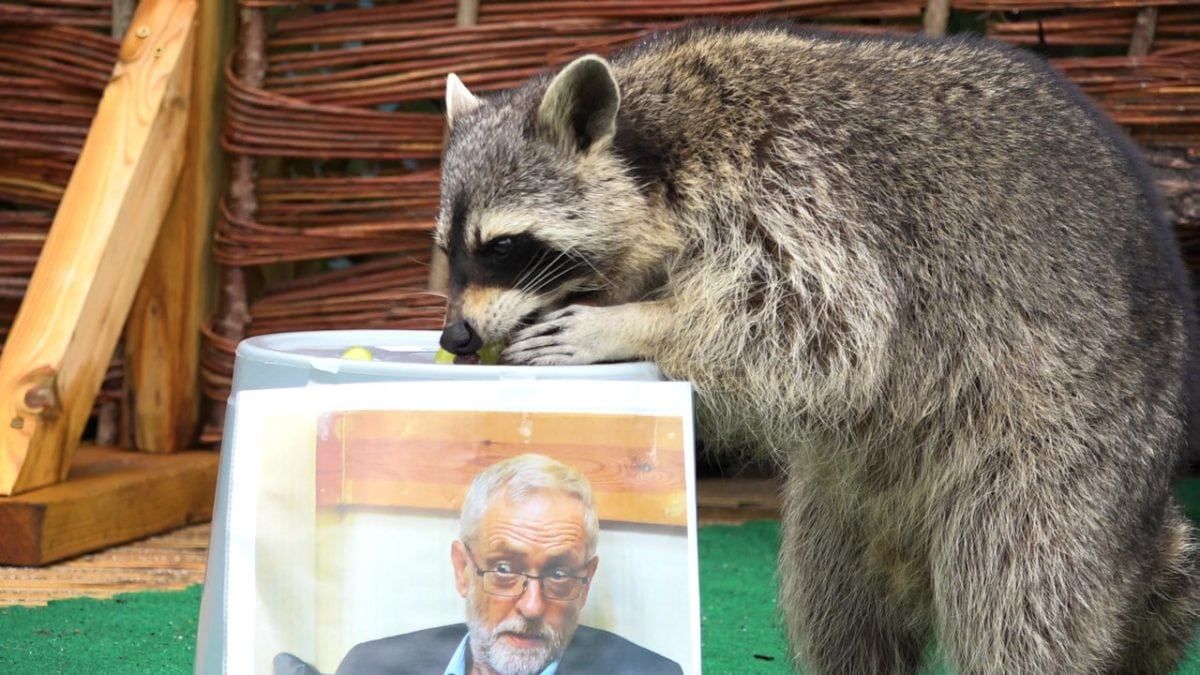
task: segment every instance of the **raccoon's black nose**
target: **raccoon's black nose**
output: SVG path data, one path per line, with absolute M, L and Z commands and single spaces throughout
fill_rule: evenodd
M 449 352 L 459 355 L 475 354 L 482 347 L 482 340 L 468 322 L 464 320 L 460 320 L 445 327 L 440 338 L 440 344 L 442 348 Z

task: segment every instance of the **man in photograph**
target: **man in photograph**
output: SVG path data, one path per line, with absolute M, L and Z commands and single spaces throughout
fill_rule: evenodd
M 579 618 L 597 571 L 598 520 L 589 482 L 573 467 L 541 455 L 527 454 L 496 463 L 477 475 L 467 493 L 460 516 L 460 538 L 450 547 L 457 591 L 466 601 L 467 622 L 363 643 L 351 649 L 337 670 L 338 675 L 365 675 L 370 673 L 441 675 L 572 675 L 579 673 L 644 675 L 681 674 L 680 665 L 609 632 L 578 625 Z

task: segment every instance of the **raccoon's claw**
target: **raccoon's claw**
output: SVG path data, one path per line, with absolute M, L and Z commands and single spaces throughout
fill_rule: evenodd
M 546 323 L 539 323 L 519 332 L 516 339 L 531 338 L 542 336 L 553 336 L 562 330 L 561 325 Z
M 577 355 L 570 353 L 538 353 L 525 355 L 520 358 L 514 358 L 510 363 L 517 365 L 543 366 L 560 365 L 585 365 L 591 363 L 590 361 L 579 359 Z
M 540 322 L 518 332 L 512 339 L 502 355 L 503 362 L 521 365 L 580 365 L 600 362 L 609 358 L 604 347 L 602 314 L 596 307 L 570 306 L 549 314 Z
M 519 351 L 506 351 L 503 356 L 503 362 L 516 365 L 581 365 L 595 363 L 572 350 L 556 345 L 546 345 L 541 347 L 523 348 Z

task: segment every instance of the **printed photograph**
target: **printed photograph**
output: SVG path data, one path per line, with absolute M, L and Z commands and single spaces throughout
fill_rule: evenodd
M 260 444 L 274 460 L 262 464 L 254 558 L 253 663 L 255 672 L 296 674 L 447 673 L 466 675 L 478 666 L 498 675 L 551 675 L 555 673 L 699 674 L 699 605 L 694 536 L 694 490 L 688 457 L 690 418 L 665 415 L 465 410 L 333 410 L 263 417 Z M 251 599 L 230 597 L 231 606 Z

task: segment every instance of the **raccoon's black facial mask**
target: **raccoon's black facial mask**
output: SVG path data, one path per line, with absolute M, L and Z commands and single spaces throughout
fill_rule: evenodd
M 579 256 L 554 247 L 530 234 L 516 234 L 482 242 L 469 252 L 463 247 L 453 247 L 450 258 L 453 285 L 460 289 L 468 286 L 513 288 L 532 294 L 546 293 L 587 275 L 590 266 Z

